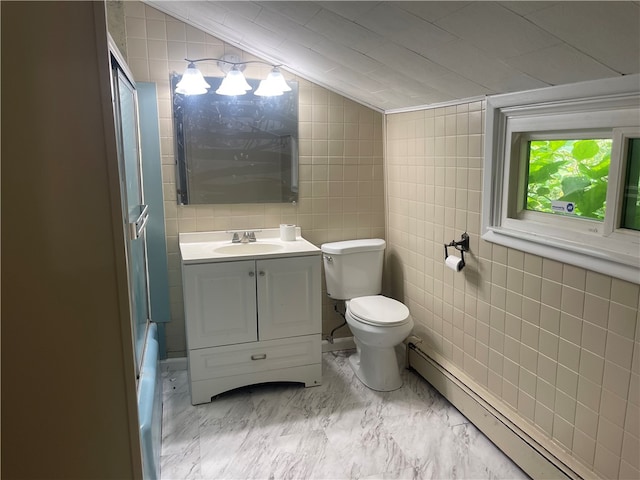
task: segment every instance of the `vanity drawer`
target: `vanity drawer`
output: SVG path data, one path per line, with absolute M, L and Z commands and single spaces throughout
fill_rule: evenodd
M 231 345 L 193 350 L 189 351 L 189 364 L 191 380 L 196 381 L 292 367 L 304 365 L 316 364 L 321 362 L 321 334 L 312 335 Z

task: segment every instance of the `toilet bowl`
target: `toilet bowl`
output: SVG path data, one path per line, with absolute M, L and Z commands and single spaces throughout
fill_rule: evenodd
M 351 366 L 359 380 L 368 387 L 377 391 L 391 391 L 402 387 L 402 382 L 396 356 L 395 347 L 403 341 L 410 333 L 414 324 L 407 307 L 403 304 L 390 298 L 378 295 L 355 298 L 346 302 L 347 309 L 345 315 L 346 320 L 353 334 L 357 347 L 357 353 L 351 356 L 349 360 Z
M 345 319 L 353 334 L 358 352 L 350 357 L 350 363 L 358 379 L 369 388 L 379 391 L 390 391 L 400 388 L 402 384 L 395 348 L 410 334 L 414 324 L 407 307 L 399 301 L 380 295 L 381 291 L 383 261 L 386 242 L 382 239 L 361 239 L 327 243 L 321 246 L 328 295 L 337 301 L 344 300 L 346 306 Z

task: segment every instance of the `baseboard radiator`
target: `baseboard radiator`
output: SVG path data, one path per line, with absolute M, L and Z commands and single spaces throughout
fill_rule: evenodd
M 455 368 L 445 368 L 444 361 L 439 362 L 409 341 L 407 351 L 407 365 L 425 379 L 435 388 L 488 438 L 520 467 L 525 472 L 534 479 L 579 479 L 593 477 L 593 472 L 588 471 L 565 453 L 559 451 L 549 442 L 544 446 L 542 438 L 535 438 L 525 430 L 526 425 L 519 426 L 516 419 L 510 418 L 496 409 L 496 402 L 489 402 L 478 393 L 480 389 L 471 388 L 474 382 L 461 372 L 453 372 Z

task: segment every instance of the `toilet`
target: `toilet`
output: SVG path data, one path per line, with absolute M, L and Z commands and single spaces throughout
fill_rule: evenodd
M 407 308 L 403 303 L 381 295 L 383 261 L 386 244 L 383 239 L 362 239 L 327 243 L 321 246 L 325 271 L 327 294 L 335 300 L 344 300 L 346 308 L 345 318 L 353 334 L 358 352 L 350 357 L 350 364 L 359 380 L 368 387 L 377 391 L 391 391 L 400 388 L 402 384 L 395 348 L 411 333 L 414 323 Z

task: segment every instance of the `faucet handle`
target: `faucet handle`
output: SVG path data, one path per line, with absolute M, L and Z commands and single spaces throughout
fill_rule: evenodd
M 250 231 L 249 233 L 248 231 L 248 237 L 250 242 L 256 242 L 255 232 L 254 231 Z
M 232 243 L 240 243 L 240 240 L 238 232 L 234 232 L 233 235 L 232 239 Z

